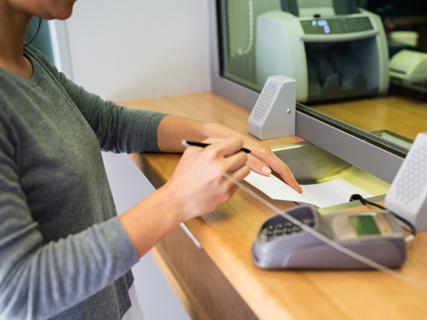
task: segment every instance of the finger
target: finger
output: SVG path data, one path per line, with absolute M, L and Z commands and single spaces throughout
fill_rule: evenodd
M 224 169 L 223 170 L 228 173 L 231 173 L 241 168 L 247 164 L 248 158 L 247 154 L 242 152 L 238 152 L 224 159 L 222 164 Z
M 240 182 L 249 174 L 251 170 L 249 166 L 245 165 L 242 167 L 230 174 L 230 177 L 234 180 L 231 180 L 227 179 L 226 184 L 228 184 L 227 190 L 228 188 L 230 195 L 231 196 L 239 187 L 235 182 L 235 181 Z
M 248 165 L 244 165 L 243 167 L 239 168 L 240 169 L 234 171 L 231 175 L 235 180 L 240 182 L 250 173 L 251 169 Z
M 264 161 L 265 164 L 270 167 L 271 170 L 276 172 L 280 176 L 283 181 L 299 193 L 303 192 L 302 188 L 300 187 L 291 171 L 287 165 L 280 159 L 268 148 L 262 148 L 255 153 L 253 151 L 254 156 L 261 160 L 259 161 Z
M 247 163 L 253 171 L 259 174 L 266 176 L 270 175 L 272 171 L 271 170 L 268 165 L 267 166 L 264 162 L 257 158 L 251 155 L 248 155 L 248 159 Z
M 273 170 L 278 174 L 279 174 L 283 181 L 295 190 L 300 193 L 304 192 L 303 191 L 299 184 L 297 182 L 294 176 L 288 166 L 284 163 L 275 155 L 273 156 L 277 159 L 270 164 L 272 170 Z

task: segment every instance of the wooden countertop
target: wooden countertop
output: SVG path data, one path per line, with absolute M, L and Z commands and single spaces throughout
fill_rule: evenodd
M 264 220 L 275 214 L 239 189 L 228 202 L 213 212 L 184 223 L 204 248 L 199 251 L 179 227 L 173 230 L 150 251 L 192 319 L 371 319 L 425 319 L 427 312 L 427 291 L 377 271 L 268 271 L 257 268 L 251 260 L 250 250 L 259 227 Z M 249 111 L 211 92 L 201 93 L 124 102 L 120 103 L 131 108 L 154 110 L 201 120 L 221 123 L 246 134 Z M 176 154 L 144 154 L 130 156 L 156 188 L 164 184 L 171 176 L 180 156 Z M 427 245 L 427 231 L 419 234 L 408 246 L 408 255 L 404 266 L 398 272 L 427 284 L 427 256 L 425 252 Z M 264 141 L 270 146 L 304 141 L 297 136 Z M 293 202 L 268 200 L 282 209 L 293 207 Z
M 409 139 L 414 140 L 418 133 L 427 131 L 427 102 L 410 96 L 398 95 L 395 95 L 384 98 L 369 98 L 356 100 L 352 100 L 323 104 L 308 105 L 315 110 L 339 120 L 368 132 L 387 130 Z

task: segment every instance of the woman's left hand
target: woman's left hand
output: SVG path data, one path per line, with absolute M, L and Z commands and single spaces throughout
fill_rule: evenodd
M 273 171 L 279 175 L 283 180 L 287 184 L 299 193 L 304 192 L 297 182 L 289 167 L 274 154 L 269 147 L 243 134 L 224 126 L 218 125 L 218 136 L 227 137 L 240 137 L 244 142 L 244 147 L 252 151 L 248 156 L 248 161 L 247 163 L 253 171 L 262 175 L 267 176 Z
M 171 115 L 167 115 L 161 120 L 158 130 L 158 144 L 160 152 L 183 152 L 184 148 L 181 143 L 182 139 L 186 139 L 196 141 L 202 141 L 210 138 L 217 139 L 225 139 L 235 137 L 242 139 L 244 143 L 244 147 L 252 151 L 248 156 L 248 164 L 252 170 L 262 175 L 267 176 L 273 171 L 279 175 L 283 181 L 299 193 L 302 193 L 302 189 L 298 184 L 288 166 L 284 163 L 266 146 L 260 142 L 228 127 L 220 124 L 204 122 L 189 119 Z M 216 143 L 212 139 L 210 143 Z

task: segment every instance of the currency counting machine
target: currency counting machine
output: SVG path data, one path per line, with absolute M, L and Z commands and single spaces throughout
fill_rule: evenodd
M 381 20 L 378 16 L 370 12 L 357 8 L 354 0 L 281 0 L 282 10 L 269 11 L 258 16 L 256 31 L 256 75 L 257 83 L 262 87 L 270 75 L 282 75 L 295 79 L 297 84 L 296 95 L 296 100 L 300 102 L 306 102 L 339 99 L 360 96 L 385 94 L 389 86 L 388 69 L 388 50 L 386 38 Z

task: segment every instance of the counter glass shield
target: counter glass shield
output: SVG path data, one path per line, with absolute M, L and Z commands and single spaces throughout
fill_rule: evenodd
M 220 76 L 260 93 L 269 75 L 282 75 L 295 79 L 297 84 L 297 110 L 319 119 L 387 150 L 401 157 L 405 156 L 418 132 L 427 131 L 427 122 L 415 125 L 407 126 L 400 125 L 407 115 L 414 114 L 413 110 L 399 110 L 384 104 L 377 110 L 364 104 L 360 99 L 377 99 L 390 93 L 388 64 L 391 52 L 385 28 L 388 20 L 379 10 L 384 5 L 379 1 L 333 0 L 311 1 L 287 0 L 218 0 L 217 4 L 220 35 Z M 405 16 L 399 17 L 400 11 L 396 11 L 396 28 L 419 28 L 416 30 L 427 30 L 427 13 L 415 9 L 410 12 L 405 11 Z M 427 117 L 427 108 L 415 111 L 422 113 L 416 118 Z M 418 50 L 427 51 L 427 44 L 421 41 Z M 409 0 L 408 6 L 418 7 L 417 0 Z M 390 122 L 390 119 L 399 119 L 399 123 Z M 375 124 L 371 121 L 375 116 Z

